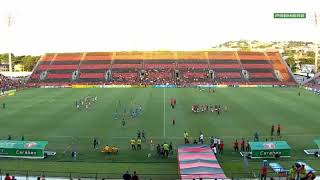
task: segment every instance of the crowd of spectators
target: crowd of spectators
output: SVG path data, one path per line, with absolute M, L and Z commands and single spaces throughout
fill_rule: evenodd
M 18 88 L 22 87 L 24 84 L 22 80 L 16 79 L 11 79 L 1 74 L 0 75 L 0 94 L 1 94 L 5 91 Z
M 311 88 L 320 90 L 320 76 L 315 79 L 305 84 L 306 86 Z

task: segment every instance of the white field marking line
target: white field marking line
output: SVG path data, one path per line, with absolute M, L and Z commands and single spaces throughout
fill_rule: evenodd
M 164 138 L 166 134 L 165 127 L 165 116 L 166 116 L 165 112 L 166 108 L 165 103 L 166 105 L 165 92 L 165 87 L 164 89 L 164 105 L 163 109 L 164 107 L 164 112 L 163 125 L 163 136 Z
M 319 136 L 319 134 L 288 134 L 284 136 L 282 136 L 282 140 L 285 140 L 283 141 L 287 140 L 283 138 L 288 137 L 306 137 Z M 217 136 L 215 137 L 222 138 L 227 138 L 225 139 L 235 138 L 239 139 L 244 138 L 252 138 L 253 140 L 253 136 L 222 136 Z M 130 139 L 133 137 L 110 137 L 113 139 Z M 173 139 L 183 139 L 183 137 L 166 137 L 164 138 Z M 151 136 L 152 139 L 162 139 L 165 137 L 155 136 L 153 137 Z M 270 138 L 270 136 L 259 136 L 259 138 Z M 277 141 L 278 136 L 274 136 L 274 140 Z M 196 138 L 200 138 L 198 137 L 192 137 L 188 136 L 192 139 Z M 206 137 L 203 139 L 210 139 L 210 137 Z
M 55 136 L 39 136 L 38 137 L 49 138 L 76 138 L 74 137 L 81 138 L 91 138 L 95 137 L 94 135 L 90 136 L 80 136 L 60 135 L 62 136 L 59 135 Z M 305 137 L 320 136 L 320 132 L 319 134 L 286 134 L 282 135 L 282 138 L 289 137 Z M 235 138 L 239 139 L 244 138 L 252 138 L 253 140 L 253 136 L 242 136 L 238 135 L 240 136 L 217 136 L 215 137 L 222 138 Z M 111 139 L 130 139 L 133 137 L 131 136 L 113 136 L 115 137 L 111 137 Z M 174 139 L 183 139 L 183 137 L 171 136 L 173 137 L 167 137 L 165 138 Z M 151 138 L 156 139 L 161 139 L 165 137 L 161 136 L 150 136 Z M 269 136 L 258 136 L 262 138 L 264 137 L 269 138 L 271 137 Z M 103 138 L 108 136 L 100 136 L 97 138 Z M 210 139 L 210 136 L 206 137 L 204 138 L 206 139 Z M 198 138 L 198 135 L 197 137 L 193 137 L 189 136 L 191 138 Z M 30 137 L 36 137 L 38 136 L 29 136 Z M 277 137 L 278 136 L 274 136 L 275 140 Z M 25 136 L 29 137 L 26 135 L 25 135 Z M 110 137 L 109 135 L 108 138 Z M 3 137 L 5 137 L 4 135 Z M 283 140 L 285 140 L 284 138 Z

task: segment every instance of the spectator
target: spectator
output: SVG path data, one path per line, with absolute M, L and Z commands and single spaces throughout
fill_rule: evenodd
M 12 180 L 8 173 L 7 173 L 4 180 Z
M 132 180 L 139 180 L 139 178 L 135 170 L 134 173 L 131 179 Z
M 316 175 L 311 171 L 310 170 L 306 176 L 306 180 L 314 180 L 316 177 Z
M 297 171 L 295 166 L 292 166 L 290 170 L 289 171 L 289 180 L 295 180 L 296 176 L 296 171 Z
M 301 180 L 302 179 L 306 179 L 306 171 L 305 166 L 303 163 L 299 170 Z
M 131 180 L 131 176 L 127 170 L 123 175 L 123 179 L 126 180 Z

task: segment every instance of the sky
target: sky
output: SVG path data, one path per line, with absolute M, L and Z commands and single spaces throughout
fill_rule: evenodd
M 266 41 L 284 41 L 288 40 L 315 41 L 320 42 L 320 28 L 314 25 L 314 12 L 320 12 L 320 0 L 197 0 L 0 0 L 0 53 L 11 52 L 17 55 L 38 55 L 50 52 L 109 51 L 152 50 L 197 50 L 206 49 L 227 41 L 244 39 Z M 274 19 L 272 14 L 277 12 L 296 12 L 307 13 L 307 19 Z M 12 26 L 8 30 L 7 19 L 10 13 L 13 17 Z

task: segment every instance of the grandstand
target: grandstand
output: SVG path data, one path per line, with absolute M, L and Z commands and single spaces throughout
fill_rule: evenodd
M 32 74 L 28 82 L 28 86 L 49 85 L 91 84 L 145 84 L 149 85 L 158 84 L 192 85 L 211 84 L 240 85 L 295 85 L 296 83 L 290 70 L 277 52 L 226 51 L 149 51 L 143 52 L 134 51 L 130 52 L 107 52 L 85 53 L 66 53 L 46 54 L 41 57 Z
M 303 83 L 304 86 L 308 89 L 318 94 L 320 94 L 320 73 L 316 73 L 314 77 L 309 79 L 304 82 Z

